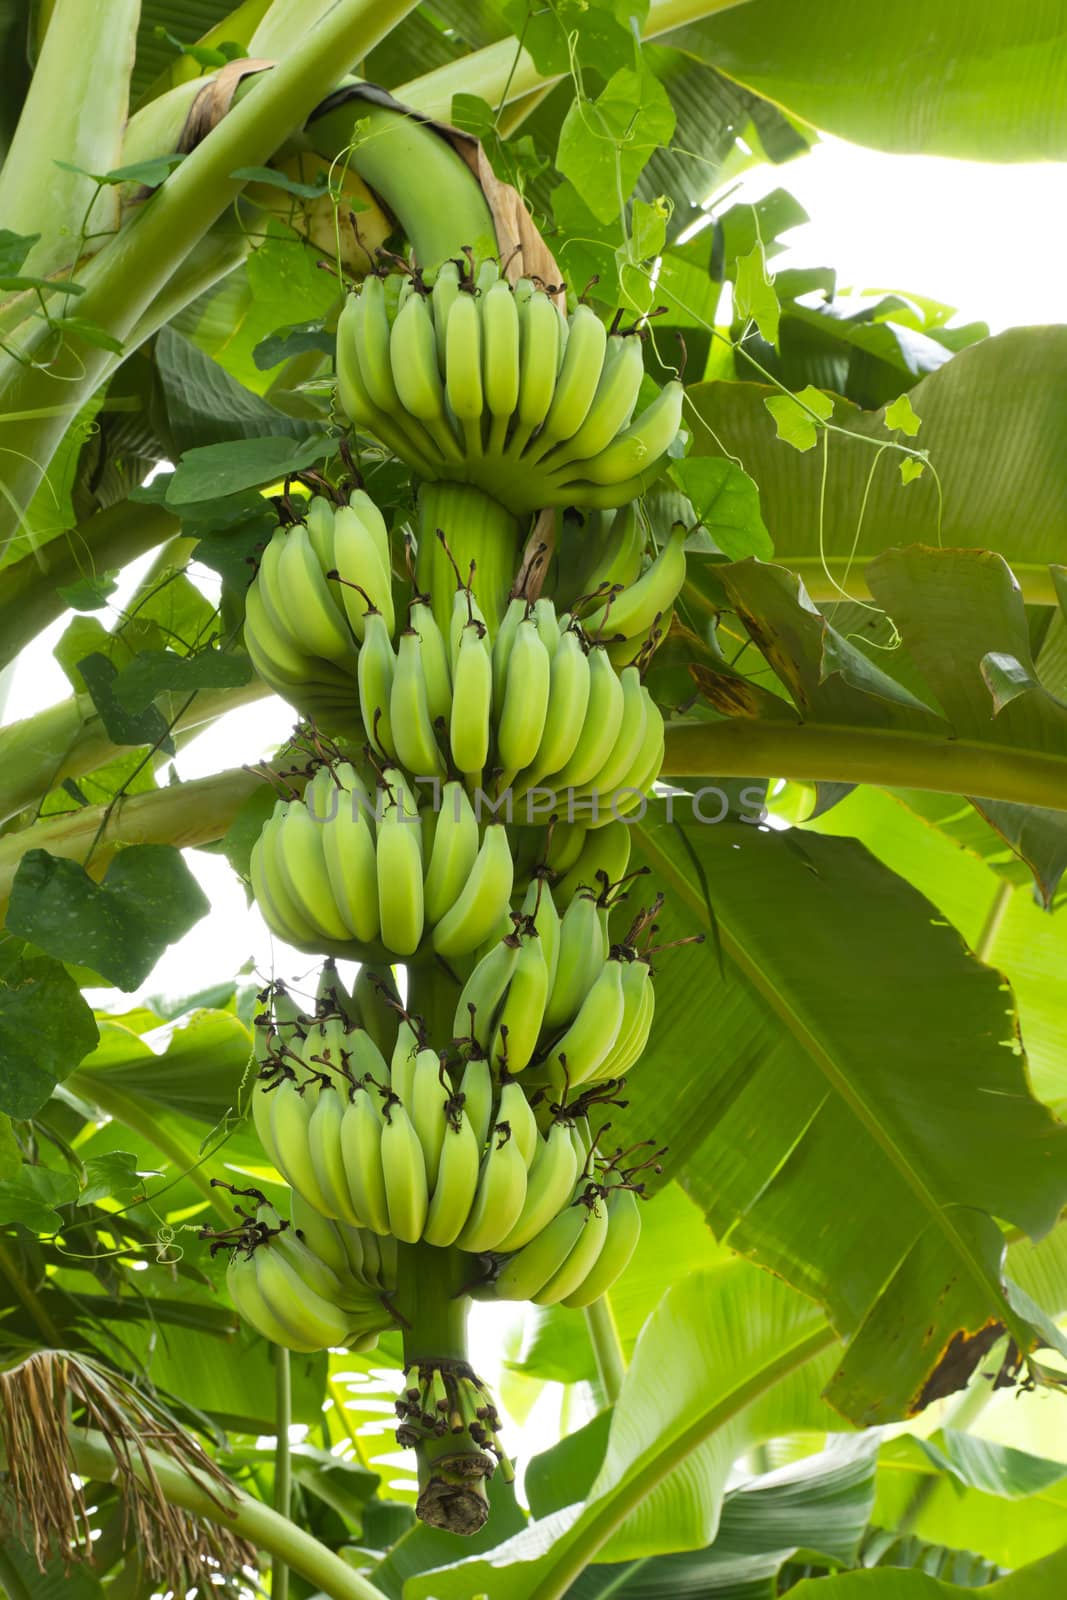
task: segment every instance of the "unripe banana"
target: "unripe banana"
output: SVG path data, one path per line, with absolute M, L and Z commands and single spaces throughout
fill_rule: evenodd
M 589 831 L 585 823 L 560 818 L 553 826 L 546 846 L 545 863 L 555 874 L 566 874 L 578 859 Z
M 291 688 L 301 689 L 317 678 L 340 687 L 344 676 L 331 666 L 324 672 L 328 666 L 294 647 L 288 634 L 282 635 L 268 616 L 257 575 L 246 595 L 244 634 L 245 644 L 258 675 L 288 698 L 284 691 Z
M 449 639 L 450 663 L 453 679 L 456 672 L 460 648 L 466 627 L 476 622 L 484 631 L 481 635 L 483 648 L 491 652 L 488 629 L 484 614 L 471 589 L 463 586 L 456 589 L 450 620 Z
M 508 662 L 507 676 L 497 729 L 497 755 L 505 774 L 513 774 L 532 764 L 536 758 L 545 727 L 551 683 L 551 658 L 534 620 L 531 616 L 518 625 Z
M 476 299 L 469 293 L 461 292 L 454 301 L 449 311 L 446 335 L 446 389 L 449 405 L 462 427 L 468 457 L 476 458 L 482 455 L 482 417 L 484 402 L 481 367 L 481 320 Z
M 520 1073 L 528 1064 L 534 1052 L 542 1025 L 550 984 L 548 964 L 540 936 L 534 930 L 523 935 L 493 1041 L 492 1060 L 513 1075 Z
M 379 557 L 382 571 L 388 580 L 392 569 L 392 562 L 388 529 L 382 512 L 366 491 L 362 489 L 354 489 L 349 496 L 349 506 L 358 516 L 365 530 L 369 533 Z
M 569 617 L 561 618 L 552 599 L 541 597 L 534 602 L 532 610 L 533 619 L 550 658 L 554 657 L 555 652 L 559 642 L 564 621 L 569 621 Z
M 624 1076 L 639 1060 L 647 1044 L 654 1015 L 654 987 L 647 962 L 637 959 L 623 964 L 622 983 L 624 1006 L 623 1017 L 615 1044 L 596 1070 L 594 1077 L 598 1081 Z
M 320 1185 L 312 1162 L 309 1145 L 309 1125 L 318 1097 L 318 1086 L 313 1082 L 299 1089 L 290 1079 L 284 1079 L 270 1094 L 270 1119 L 271 1139 L 279 1170 L 291 1187 L 301 1193 L 324 1215 L 330 1215 L 330 1204 Z
M 491 1134 L 488 1151 L 483 1159 L 477 1193 L 467 1222 L 455 1241 L 459 1248 L 470 1253 L 479 1253 L 494 1249 L 497 1244 L 514 1226 L 521 1214 L 527 1187 L 527 1166 L 517 1140 L 498 1126 Z
M 399 1004 L 391 969 L 361 964 L 352 993 L 353 1006 L 362 1032 L 353 1033 L 350 1042 L 353 1058 L 353 1074 L 358 1078 L 370 1073 L 379 1083 L 384 1081 L 387 1071 L 387 1059 L 396 1043 L 399 1015 L 396 1004 L 391 1004 L 390 999 Z
M 591 637 L 634 637 L 647 631 L 659 615 L 672 605 L 684 582 L 686 569 L 685 546 L 687 531 L 681 524 L 672 530 L 668 540 L 654 562 L 632 586 L 606 602 L 585 619 L 582 625 Z
M 452 780 L 443 786 L 424 888 L 425 919 L 432 925 L 439 921 L 458 899 L 477 859 L 479 847 L 479 833 L 476 815 L 462 784 Z
M 600 539 L 592 566 L 584 571 L 579 581 L 579 594 L 583 597 L 594 597 L 599 590 L 619 587 L 626 589 L 640 578 L 647 541 L 647 528 L 636 503 L 630 502 L 619 509 Z
M 484 1050 L 488 1050 L 493 1039 L 496 1021 L 518 960 L 520 945 L 519 938 L 513 934 L 494 943 L 479 960 L 465 983 L 457 1004 L 453 1025 L 454 1039 L 472 1039 Z
M 334 505 L 324 495 L 313 495 L 308 501 L 305 514 L 305 524 L 309 541 L 321 571 L 325 574 L 336 566 L 333 541 L 334 527 Z M 336 602 L 338 598 L 338 586 L 331 582 L 330 592 Z
M 589 656 L 590 688 L 586 714 L 579 740 L 573 755 L 557 776 L 557 786 L 578 788 L 590 781 L 602 767 L 612 751 L 621 729 L 624 711 L 624 692 L 619 678 L 603 650 L 594 649 Z M 599 820 L 594 810 L 590 815 L 593 822 Z
M 315 1337 L 302 1340 L 294 1333 L 290 1324 L 282 1319 L 265 1297 L 259 1285 L 254 1257 L 241 1250 L 236 1250 L 231 1257 L 226 1276 L 228 1293 L 240 1316 L 265 1338 L 281 1347 L 303 1353 L 309 1353 L 322 1348 Z
M 502 824 L 491 824 L 486 827 L 481 847 L 466 884 L 451 908 L 436 924 L 433 931 L 433 946 L 436 952 L 447 959 L 467 954 L 476 949 L 489 936 L 509 902 L 513 885 L 513 863 L 506 830 Z M 381 846 L 379 842 L 379 869 L 381 873 Z
M 573 1196 L 579 1164 L 569 1130 L 559 1123 L 552 1123 L 545 1138 L 539 1139 L 533 1163 L 528 1172 L 527 1194 L 521 1214 L 513 1227 L 496 1248 L 502 1254 L 518 1251 L 533 1240 L 569 1203 Z
M 448 315 L 452 305 L 459 293 L 460 271 L 458 261 L 450 260 L 441 264 L 435 276 L 431 296 L 439 371 L 444 378 L 446 371 L 446 338 Z
M 377 751 L 391 761 L 396 757 L 391 720 L 391 694 L 396 665 L 389 629 L 381 613 L 376 610 L 366 614 L 364 642 L 358 657 L 358 688 L 361 718 L 369 741 Z
M 409 1017 L 401 1020 L 396 1043 L 390 1061 L 389 1081 L 393 1094 L 397 1096 L 408 1106 L 412 1104 L 417 1059 L 423 1046 L 421 1034 Z
M 355 425 L 372 433 L 396 455 L 425 477 L 434 478 L 442 464 L 438 452 L 413 419 L 409 424 L 395 419 L 403 413 L 390 414 L 378 408 L 372 400 L 360 365 L 356 335 L 358 322 L 361 318 L 360 296 L 349 295 L 339 319 L 336 352 L 338 391 L 343 410 Z
M 341 1128 L 347 1105 L 338 1090 L 331 1085 L 322 1087 L 308 1124 L 308 1145 L 311 1163 L 320 1192 L 328 1204 L 323 1214 L 355 1227 L 361 1226 L 363 1220 L 352 1205 L 341 1145 Z
M 499 278 L 480 298 L 483 339 L 483 385 L 485 405 L 492 419 L 487 449 L 491 453 L 500 453 L 503 449 L 509 422 L 518 403 L 520 370 L 520 352 L 519 319 L 512 292 L 507 282 Z
M 343 604 L 350 627 L 361 643 L 365 638 L 369 614 L 376 610 L 382 613 L 387 634 L 391 636 L 395 621 L 390 568 L 382 558 L 379 537 L 375 530 L 375 524 L 360 504 L 341 507 L 335 512 L 333 540 L 334 565 L 339 575 Z
M 409 624 L 417 633 L 421 641 L 420 652 L 426 688 L 426 697 L 431 721 L 436 724 L 439 718 L 447 722 L 452 710 L 452 687 L 448 645 L 437 622 L 427 596 L 416 595 L 411 604 L 409 614 Z
M 444 1070 L 441 1059 L 433 1049 L 423 1049 L 416 1057 L 410 1104 L 410 1115 L 422 1148 L 428 1184 L 431 1192 L 436 1184 L 441 1153 L 446 1131 L 446 1115 L 452 1092 L 447 1080 L 443 1082 Z
M 524 598 L 514 597 L 509 602 L 492 645 L 493 691 L 493 705 L 498 709 L 503 705 L 510 655 L 519 624 L 525 620 L 528 612 L 528 603 Z
M 530 774 L 525 782 L 530 786 L 561 771 L 571 759 L 580 740 L 590 695 L 590 665 L 580 634 L 575 630 L 569 629 L 562 634 L 551 662 L 550 687 L 542 736 Z
M 618 959 L 610 958 L 604 965 L 581 1005 L 579 1012 L 562 1037 L 553 1045 L 545 1058 L 550 1065 L 556 1065 L 572 1088 L 585 1082 L 596 1074 L 598 1067 L 611 1050 L 618 1036 L 623 1018 L 622 966 Z
M 680 383 L 672 381 L 665 386 L 641 415 L 597 455 L 561 468 L 554 480 L 566 489 L 576 482 L 605 486 L 622 484 L 636 475 L 644 475 L 663 457 L 677 435 L 681 422 L 684 389 Z
M 302 1282 L 333 1305 L 340 1305 L 343 1298 L 342 1282 L 337 1273 L 310 1248 L 306 1241 L 300 1239 L 294 1229 L 285 1227 L 273 1213 L 268 1220 L 268 1227 L 279 1221 L 280 1230 L 264 1248 L 276 1251 L 294 1270 Z M 263 1216 L 266 1209 L 260 1206 L 256 1217 Z
M 560 1270 L 582 1234 L 587 1210 L 581 1203 L 572 1203 L 559 1210 L 544 1227 L 506 1262 L 494 1284 L 494 1293 L 498 1298 L 512 1300 L 533 1300 Z
M 291 899 L 304 919 L 331 941 L 345 942 L 350 936 L 334 901 L 324 854 L 322 827 L 313 820 L 302 801 L 293 801 L 285 804 L 273 834 L 280 873 Z
M 619 675 L 623 696 L 623 716 L 615 745 L 602 767 L 588 784 L 577 789 L 575 798 L 593 796 L 599 800 L 599 808 L 610 807 L 612 797 L 616 789 L 631 771 L 644 745 L 647 719 L 650 713 L 650 702 L 642 684 L 637 666 L 626 666 Z
M 492 711 L 492 662 L 484 642 L 484 628 L 475 622 L 464 627 L 456 661 L 454 691 L 451 709 L 450 742 L 453 763 L 462 774 L 476 777 L 481 774 L 488 758 Z
M 541 1140 L 535 1116 L 523 1090 L 517 1082 L 509 1082 L 502 1088 L 498 1116 L 498 1126 L 502 1128 L 506 1125 L 522 1156 L 525 1165 L 528 1171 L 535 1159 Z
M 597 1198 L 591 1205 L 581 1204 L 585 1215 L 581 1231 L 563 1263 L 532 1299 L 534 1303 L 543 1306 L 557 1304 L 578 1290 L 591 1272 L 601 1253 L 608 1235 L 608 1217 L 607 1206 L 602 1198 Z
M 294 1190 L 290 1197 L 290 1212 L 293 1228 L 298 1234 L 302 1235 L 306 1244 L 340 1278 L 344 1278 L 352 1269 L 341 1231 L 334 1223 L 323 1216 L 304 1197 Z
M 644 363 L 641 342 L 638 337 L 614 335 L 608 339 L 601 376 L 586 419 L 580 428 L 546 458 L 544 466 L 551 471 L 573 464 L 573 476 L 585 476 L 584 465 L 587 459 L 601 453 L 630 422 L 638 397 L 644 373 Z
M 349 1320 L 346 1314 L 310 1287 L 283 1254 L 269 1243 L 256 1249 L 253 1256 L 257 1285 L 265 1302 L 283 1326 L 289 1326 L 300 1349 L 326 1349 L 344 1344 L 348 1332 Z
M 340 1134 L 342 1154 L 348 1188 L 353 1208 L 364 1226 L 379 1234 L 389 1234 L 390 1225 L 381 1150 L 382 1117 L 372 1096 L 377 1092 L 371 1089 L 359 1089 L 345 1111 Z
M 493 1118 L 494 1091 L 492 1077 L 488 1062 L 484 1057 L 468 1060 L 463 1072 L 461 1088 L 464 1098 L 464 1109 L 469 1119 L 478 1145 L 479 1157 L 488 1137 Z
M 413 629 L 407 629 L 400 635 L 390 701 L 390 723 L 399 761 L 414 775 L 427 778 L 445 775 L 445 762 L 436 740 L 428 702 L 421 636 Z
M 380 930 L 376 851 L 365 802 L 365 792 L 361 786 L 335 790 L 331 814 L 317 819 L 321 828 L 324 857 L 334 902 L 352 937 L 362 943 L 370 944 L 377 940 Z
M 544 879 L 536 877 L 531 884 L 523 905 L 523 915 L 532 918 L 542 945 L 548 977 L 548 994 L 554 986 L 558 963 L 560 939 L 560 917 L 553 891 Z
M 321 938 L 320 931 L 305 919 L 292 900 L 282 876 L 275 846 L 276 835 L 284 802 L 279 800 L 272 815 L 254 843 L 250 858 L 250 880 L 256 902 L 270 930 L 281 939 L 297 947 L 315 949 Z
M 648 713 L 643 742 L 630 771 L 621 782 L 611 803 L 611 811 L 620 819 L 640 805 L 643 796 L 650 792 L 662 768 L 665 744 L 665 730 L 662 718 L 647 689 L 642 690 L 648 701 Z
M 549 411 L 555 391 L 559 357 L 560 319 L 550 299 L 539 290 L 524 300 L 520 309 L 520 379 L 515 432 L 508 446 L 508 454 L 517 454 L 522 451 L 534 430 L 542 424 Z
M 389 416 L 396 416 L 401 404 L 392 373 L 390 350 L 390 325 L 384 280 L 370 273 L 364 280 L 356 302 L 352 321 L 353 335 L 360 369 L 368 396 L 375 407 Z
M 456 1120 L 447 1123 L 441 1150 L 437 1174 L 423 1232 L 424 1242 L 443 1249 L 454 1243 L 466 1223 L 477 1192 L 481 1161 L 481 1147 L 466 1112 L 462 1111 Z
M 428 1189 L 426 1168 L 421 1144 L 412 1122 L 404 1106 L 394 1100 L 387 1108 L 381 1134 L 381 1156 L 388 1208 L 389 1230 L 395 1238 L 406 1243 L 416 1243 L 421 1236 L 428 1210 Z
M 490 256 L 480 262 L 475 277 L 475 287 L 479 298 L 483 297 L 493 285 L 500 281 L 500 267 L 499 262 Z
M 588 894 L 578 893 L 570 902 L 561 920 L 558 964 L 555 981 L 546 1006 L 544 1024 L 546 1031 L 554 1031 L 574 1018 L 601 971 L 606 955 L 595 899 Z
M 587 417 L 599 384 L 606 347 L 606 331 L 598 316 L 587 306 L 579 305 L 570 320 L 568 340 L 550 408 L 535 445 L 527 454 L 531 460 L 539 461 L 556 442 L 568 439 L 576 433 Z
M 385 780 L 392 788 L 392 796 L 383 807 L 382 819 L 377 832 L 377 879 L 382 941 L 389 950 L 402 957 L 413 954 L 421 941 L 424 923 L 423 869 L 419 817 L 414 808 L 409 810 L 410 792 L 405 796 L 400 787 L 400 776 L 395 769 L 386 769 Z
M 625 877 L 630 859 L 632 833 L 630 827 L 619 821 L 610 821 L 604 826 L 588 832 L 583 848 L 574 865 L 553 890 L 558 905 L 566 907 L 580 888 L 587 888 L 595 896 L 600 896 L 605 887 L 616 884 Z
M 398 311 L 392 326 L 390 345 L 390 359 L 393 378 L 402 407 L 425 426 L 444 461 L 459 461 L 461 453 L 445 413 L 445 395 L 437 362 L 436 339 L 431 315 L 422 294 L 412 292 Z

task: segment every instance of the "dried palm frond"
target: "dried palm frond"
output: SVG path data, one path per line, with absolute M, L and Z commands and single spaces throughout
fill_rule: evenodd
M 151 1462 L 153 1449 L 182 1469 L 223 1509 L 232 1499 L 229 1481 L 192 1436 L 179 1427 L 159 1404 L 144 1395 L 125 1379 L 85 1356 L 44 1349 L 0 1373 L 0 1443 L 3 1447 L 7 1494 L 3 1498 L 15 1537 L 32 1551 L 42 1573 L 51 1559 L 60 1558 L 68 1571 L 73 1562 L 92 1564 L 91 1526 L 83 1489 L 74 1469 L 71 1430 L 91 1429 L 103 1437 L 114 1461 L 113 1479 L 123 1496 L 126 1532 L 134 1537 L 146 1574 L 161 1588 L 181 1593 L 194 1586 L 213 1587 L 211 1575 L 233 1578 L 257 1562 L 254 1549 L 231 1533 L 168 1503 Z

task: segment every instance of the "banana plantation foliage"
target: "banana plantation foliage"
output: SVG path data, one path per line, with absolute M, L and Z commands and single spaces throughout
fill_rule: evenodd
M 1059 1600 L 1067 1585 L 1067 656 L 1067 331 L 1022 325 L 994 335 L 908 282 L 868 292 L 819 260 L 775 270 L 803 213 L 789 171 L 827 133 L 874 150 L 1006 163 L 1067 160 L 1067 5 L 763 0 L 25 0 L 0 0 L 0 701 L 57 662 L 68 696 L 0 727 L 0 1591 L 11 1600 L 131 1600 L 221 1592 L 283 1600 L 776 1600 Z M 162 993 L 156 963 L 219 916 L 202 884 L 229 873 L 266 926 L 259 966 L 237 947 L 199 994 Z M 184 752 L 212 729 L 221 770 L 191 777 Z M 243 762 L 256 714 L 273 706 L 277 737 Z

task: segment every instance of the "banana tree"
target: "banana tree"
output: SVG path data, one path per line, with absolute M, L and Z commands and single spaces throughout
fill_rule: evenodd
M 1018 18 L 992 5 L 905 7 L 875 20 L 835 2 L 804 18 L 780 0 L 601 0 L 579 5 L 343 0 L 29 0 L 7 8 L 0 175 L 0 665 L 32 673 L 51 623 L 70 697 L 0 729 L 0 1524 L 0 1587 L 13 1600 L 63 1582 L 98 1596 L 249 1585 L 352 1600 L 644 1595 L 1045 1596 L 1064 1583 L 1062 1447 L 1056 1443 L 1067 1299 L 1062 872 L 1067 864 L 1067 569 L 1059 561 L 1064 395 L 1059 329 L 967 329 L 911 286 L 865 299 L 838 293 L 831 269 L 773 274 L 780 236 L 800 220 L 787 169 L 826 130 L 878 148 L 1007 161 L 1062 158 L 1067 7 Z M 212 911 L 183 850 L 221 853 L 261 910 L 291 983 L 227 969 L 203 995 L 148 998 L 155 961 Z M 187 742 L 273 693 L 299 724 L 259 765 L 182 778 Z M 736 178 L 761 162 L 783 166 L 783 186 L 754 207 L 731 200 Z

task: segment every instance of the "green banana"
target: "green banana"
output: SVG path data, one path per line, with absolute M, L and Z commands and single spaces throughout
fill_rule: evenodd
M 389 629 L 382 614 L 375 610 L 366 613 L 364 642 L 358 657 L 357 679 L 361 718 L 369 741 L 378 752 L 388 760 L 395 760 L 396 753 L 391 724 L 391 694 L 396 665 Z
M 536 929 L 527 929 L 520 937 L 520 947 L 496 1028 L 492 1049 L 492 1059 L 514 1076 L 527 1066 L 533 1055 L 543 1020 L 550 984 L 549 968 L 541 938 Z
M 423 1049 L 416 1056 L 410 1104 L 410 1114 L 423 1151 L 427 1179 L 431 1192 L 437 1181 L 440 1158 L 445 1135 L 447 1110 L 451 1099 L 451 1087 L 442 1082 L 443 1068 L 441 1059 L 433 1049 Z
M 482 455 L 482 418 L 484 403 L 481 363 L 482 327 L 477 301 L 472 294 L 460 291 L 449 309 L 446 337 L 445 383 L 449 406 L 462 427 L 468 456 L 476 458 Z
M 606 333 L 603 323 L 589 307 L 579 304 L 570 320 L 567 343 L 550 408 L 532 450 L 527 452 L 527 458 L 539 462 L 554 444 L 572 437 L 585 422 L 599 385 L 606 347 Z
M 582 621 L 586 632 L 593 638 L 635 637 L 649 630 L 657 617 L 672 605 L 684 582 L 686 566 L 685 549 L 687 529 L 677 524 L 654 562 L 633 585 L 606 601 Z
M 380 929 L 377 871 L 375 842 L 367 815 L 366 791 L 352 784 L 336 791 L 331 815 L 317 819 L 321 828 L 323 852 L 333 899 L 351 937 L 366 945 L 378 940 Z M 353 768 L 347 766 L 347 773 L 356 778 Z
M 644 744 L 647 719 L 650 713 L 650 702 L 643 687 L 637 666 L 626 666 L 618 676 L 623 692 L 623 714 L 619 732 L 615 745 L 602 767 L 588 784 L 576 789 L 575 798 L 596 797 L 601 804 L 610 807 L 613 794 L 631 770 Z
M 423 864 L 418 813 L 411 804 L 410 793 L 396 769 L 389 768 L 383 776 L 389 798 L 383 809 L 377 833 L 376 863 L 382 943 L 396 955 L 407 956 L 416 952 L 422 937 L 424 922 Z
M 410 772 L 422 779 L 445 775 L 445 762 L 435 736 L 429 707 L 422 651 L 422 639 L 418 632 L 411 627 L 400 635 L 390 699 L 390 723 L 398 759 Z
M 632 837 L 631 828 L 622 822 L 612 820 L 602 827 L 589 831 L 577 860 L 568 872 L 555 887 L 554 892 L 557 904 L 566 907 L 581 887 L 590 890 L 594 896 L 600 896 L 606 887 L 617 884 L 625 877 L 629 864 Z
M 485 405 L 491 418 L 487 451 L 498 454 L 503 450 L 509 423 L 518 403 L 520 372 L 520 342 L 518 313 L 510 286 L 503 279 L 499 279 L 481 295 L 479 303 L 483 337 L 483 386 Z
M 464 627 L 455 666 L 455 678 L 450 721 L 450 749 L 456 769 L 465 775 L 476 777 L 483 771 L 488 755 L 491 729 L 493 673 L 491 656 L 486 648 L 484 626 L 473 620 Z
M 542 735 L 532 767 L 525 780 L 527 788 L 563 770 L 576 750 L 582 731 L 590 694 L 590 665 L 580 634 L 576 629 L 567 629 L 561 636 L 551 662 L 550 686 Z
M 382 1117 L 372 1097 L 375 1090 L 359 1089 L 345 1111 L 340 1134 L 342 1155 L 349 1192 L 354 1211 L 360 1217 L 362 1225 L 377 1234 L 389 1234 L 390 1226 L 381 1149 Z
M 421 1236 L 428 1209 L 428 1190 L 426 1166 L 418 1135 L 405 1107 L 400 1102 L 392 1101 L 387 1108 L 381 1134 L 381 1160 L 385 1183 L 390 1233 L 404 1243 L 416 1243 Z
M 488 1137 L 493 1118 L 494 1090 L 492 1077 L 488 1062 L 484 1057 L 475 1057 L 468 1061 L 464 1068 L 461 1084 L 461 1091 L 464 1097 L 464 1109 L 470 1121 L 478 1145 L 479 1157 Z
M 506 775 L 515 774 L 535 761 L 545 726 L 551 685 L 551 658 L 532 615 L 517 626 L 508 661 L 507 675 L 497 728 L 497 757 Z
M 432 925 L 436 924 L 457 901 L 477 859 L 479 847 L 479 833 L 476 815 L 463 785 L 453 780 L 443 785 L 424 887 L 425 920 Z
M 555 392 L 559 358 L 560 318 L 551 300 L 542 291 L 535 291 L 523 300 L 520 307 L 520 375 L 516 427 L 507 448 L 509 456 L 520 454 L 533 432 L 545 421 Z
M 591 1203 L 582 1205 L 585 1215 L 581 1231 L 562 1264 L 532 1299 L 535 1304 L 543 1306 L 558 1304 L 579 1289 L 595 1265 L 606 1241 L 608 1230 L 608 1214 L 605 1202 L 599 1196 Z
M 618 959 L 609 958 L 603 965 L 599 974 L 582 1003 L 577 1015 L 565 1032 L 556 1042 L 545 1057 L 549 1064 L 557 1064 L 572 1088 L 593 1077 L 604 1058 L 612 1048 L 618 1036 L 623 1018 L 622 966 Z
M 516 966 L 520 948 L 519 936 L 512 934 L 493 944 L 479 960 L 464 985 L 457 1003 L 453 1026 L 454 1039 L 459 1040 L 472 1040 L 483 1050 L 488 1051 L 494 1036 L 494 1025 Z
M 518 1082 L 509 1082 L 502 1087 L 498 1116 L 498 1127 L 510 1129 L 510 1137 L 516 1143 L 527 1170 L 531 1168 L 541 1142 L 540 1135 L 534 1113 L 524 1092 Z
M 576 485 L 622 485 L 636 475 L 645 473 L 663 457 L 679 432 L 685 390 L 680 383 L 672 381 L 665 386 L 640 416 L 597 455 L 560 468 L 554 480 L 566 490 Z
M 585 1206 L 575 1201 L 557 1211 L 548 1223 L 506 1262 L 494 1284 L 494 1294 L 500 1299 L 532 1301 L 560 1270 L 581 1236 L 586 1214 Z
M 284 1348 L 303 1353 L 309 1353 L 323 1348 L 313 1336 L 302 1340 L 293 1332 L 291 1324 L 283 1321 L 261 1290 L 258 1280 L 254 1256 L 239 1249 L 233 1253 L 226 1273 L 227 1290 L 240 1316 L 269 1341 Z
M 522 1212 L 509 1233 L 500 1240 L 496 1248 L 501 1253 L 511 1253 L 523 1249 L 568 1205 L 573 1195 L 579 1165 L 572 1140 L 566 1127 L 559 1123 L 552 1123 L 545 1138 L 540 1140 L 534 1160 L 528 1174 L 527 1193 Z
M 544 466 L 551 471 L 570 466 L 579 474 L 588 458 L 598 456 L 629 423 L 636 405 L 644 373 L 644 361 L 640 338 L 614 335 L 608 338 L 600 379 L 585 421 L 569 438 L 546 457 Z
M 434 926 L 432 939 L 435 951 L 447 959 L 467 954 L 476 949 L 489 936 L 509 902 L 513 885 L 513 863 L 506 829 L 503 824 L 491 824 L 486 827 L 481 847 L 466 884 L 449 910 Z M 379 867 L 381 862 L 381 847 L 379 843 Z
M 434 278 L 431 297 L 439 371 L 444 378 L 446 370 L 446 337 L 448 314 L 454 301 L 459 293 L 460 274 L 459 263 L 453 259 L 441 263 Z
M 409 624 L 417 633 L 420 639 L 420 653 L 430 719 L 435 724 L 442 718 L 447 725 L 452 709 L 453 696 L 448 645 L 437 622 L 428 598 L 417 594 L 410 603 Z
M 578 892 L 570 901 L 561 920 L 556 977 L 545 1008 L 544 1028 L 553 1031 L 570 1022 L 578 1013 L 585 998 L 598 976 L 606 958 L 602 931 L 597 915 L 596 898 L 588 893 Z
M 335 1087 L 331 1085 L 322 1087 L 308 1123 L 307 1138 L 311 1164 L 319 1190 L 326 1202 L 325 1215 L 353 1226 L 359 1226 L 362 1220 L 352 1203 L 344 1164 L 340 1134 L 347 1103 Z
M 586 714 L 574 754 L 557 775 L 556 782 L 560 788 L 579 788 L 593 778 L 611 754 L 621 729 L 624 711 L 624 692 L 618 676 L 603 650 L 594 649 L 589 656 L 590 686 Z
M 338 571 L 343 604 L 349 625 L 361 644 L 365 639 L 368 617 L 375 610 L 382 613 L 387 634 L 391 636 L 395 621 L 390 570 L 387 559 L 383 558 L 375 523 L 360 503 L 338 508 L 334 516 L 333 549 L 333 567 Z
M 321 826 L 314 821 L 302 801 L 285 802 L 279 821 L 273 825 L 273 842 L 279 873 L 292 902 L 297 908 L 302 918 L 329 940 L 345 943 L 350 936 L 334 901 L 325 859 Z
M 455 1241 L 459 1249 L 476 1254 L 491 1250 L 513 1228 L 521 1213 L 527 1190 L 527 1166 L 517 1140 L 508 1131 L 497 1126 L 491 1135 L 488 1150 L 482 1162 L 477 1192 L 467 1221 Z
M 271 1138 L 279 1169 L 291 1187 L 301 1193 L 324 1215 L 330 1215 L 329 1202 L 320 1185 L 311 1158 L 309 1146 L 309 1125 L 318 1097 L 318 1085 L 310 1084 L 298 1089 L 290 1079 L 285 1079 L 270 1093 L 270 1120 Z
M 447 1123 L 441 1150 L 437 1174 L 423 1232 L 425 1243 L 444 1249 L 453 1244 L 467 1221 L 477 1191 L 480 1169 L 481 1147 L 466 1111 L 461 1111 L 457 1119 Z
M 444 461 L 459 461 L 461 452 L 445 412 L 445 393 L 437 362 L 436 339 L 431 314 L 423 296 L 413 291 L 400 307 L 392 325 L 390 344 L 390 359 L 392 374 L 402 408 L 424 425 Z

